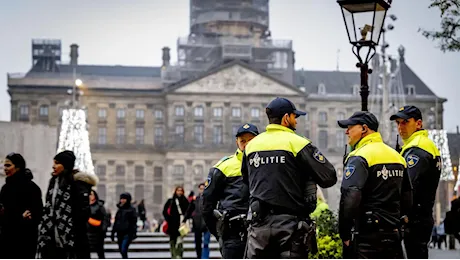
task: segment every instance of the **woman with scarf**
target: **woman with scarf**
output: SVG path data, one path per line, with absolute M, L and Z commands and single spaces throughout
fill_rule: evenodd
M 5 183 L 0 192 L 0 228 L 2 231 L 0 235 L 0 259 L 6 259 L 10 258 L 31 259 L 35 258 L 38 235 L 38 226 L 41 219 L 43 206 L 41 196 L 41 189 L 32 181 L 33 176 L 30 170 L 26 168 L 26 163 L 23 157 L 17 153 L 9 153 L 4 160 L 4 169 L 6 177 Z
M 177 186 L 174 193 L 172 198 L 168 199 L 168 200 L 164 206 L 163 215 L 168 225 L 167 233 L 170 237 L 170 249 L 172 258 L 183 258 L 183 242 L 181 237 L 179 231 L 180 226 L 185 223 L 190 216 L 186 216 L 182 215 L 188 211 L 189 203 L 187 199 L 184 195 L 184 190 L 182 186 Z
M 88 239 L 90 247 L 90 252 L 96 252 L 99 259 L 105 259 L 104 245 L 104 241 L 106 234 L 110 221 L 104 207 L 104 201 L 99 199 L 97 192 L 92 189 L 89 196 L 90 208 L 90 217 L 87 224 L 88 228 Z
M 46 200 L 41 225 L 39 232 L 38 251 L 41 258 L 52 259 L 61 258 L 82 258 L 86 259 L 90 258 L 90 253 L 87 235 L 87 223 L 90 215 L 89 194 L 92 186 L 97 185 L 97 177 L 93 174 L 84 173 L 74 169 L 76 157 L 72 151 L 64 151 L 54 156 L 53 172 L 46 195 Z

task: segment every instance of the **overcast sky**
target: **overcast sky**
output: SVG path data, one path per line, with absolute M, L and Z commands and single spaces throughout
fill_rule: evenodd
M 53 38 L 62 40 L 63 61 L 68 63 L 69 45 L 75 43 L 80 45 L 79 64 L 124 65 L 157 66 L 161 65 L 161 47 L 167 46 L 171 47 L 172 60 L 176 61 L 176 41 L 178 36 L 186 36 L 189 32 L 189 0 L 83 0 L 73 1 L 51 0 L 1 0 L 0 19 L 0 120 L 10 120 L 10 99 L 7 92 L 6 77 L 7 72 L 27 72 L 31 66 L 31 38 Z M 270 0 L 270 25 L 273 39 L 293 39 L 296 56 L 296 69 L 325 70 L 335 70 L 337 63 L 337 50 L 340 49 L 339 62 L 341 71 L 355 71 L 356 58 L 352 54 L 339 8 L 335 0 Z M 440 20 L 438 10 L 428 10 L 429 0 L 395 0 L 390 12 L 399 18 L 394 24 L 395 29 L 386 35 L 390 44 L 389 53 L 396 55 L 398 46 L 403 44 L 406 49 L 406 62 L 425 83 L 438 95 L 449 100 L 444 106 L 445 128 L 450 131 L 455 131 L 455 126 L 460 123 L 455 111 L 459 109 L 455 104 L 460 97 L 459 85 L 460 53 L 443 53 L 437 48 L 435 43 L 425 39 L 417 32 L 420 27 L 431 29 L 438 28 Z

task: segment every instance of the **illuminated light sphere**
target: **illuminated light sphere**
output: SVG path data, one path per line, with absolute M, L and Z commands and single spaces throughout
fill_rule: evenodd
M 75 81 L 75 85 L 78 87 L 80 87 L 83 83 L 81 79 L 76 79 Z

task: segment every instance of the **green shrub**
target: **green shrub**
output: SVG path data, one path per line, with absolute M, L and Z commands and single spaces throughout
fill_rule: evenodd
M 327 210 L 322 211 L 319 217 L 315 219 L 317 227 L 317 236 L 318 254 L 311 254 L 310 252 L 309 259 L 338 259 L 342 258 L 342 242 L 339 236 L 338 231 L 338 221 L 336 216 L 331 210 L 325 209 Z

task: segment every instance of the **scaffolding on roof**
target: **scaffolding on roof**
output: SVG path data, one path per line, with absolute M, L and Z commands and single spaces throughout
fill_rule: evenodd
M 272 40 L 269 30 L 269 0 L 190 0 L 190 35 L 178 38 L 177 43 L 178 60 L 177 65 L 164 68 L 164 82 L 188 78 L 203 73 L 227 60 L 238 59 L 246 62 L 255 68 L 265 72 L 287 83 L 294 83 L 294 53 L 292 49 L 292 40 Z

